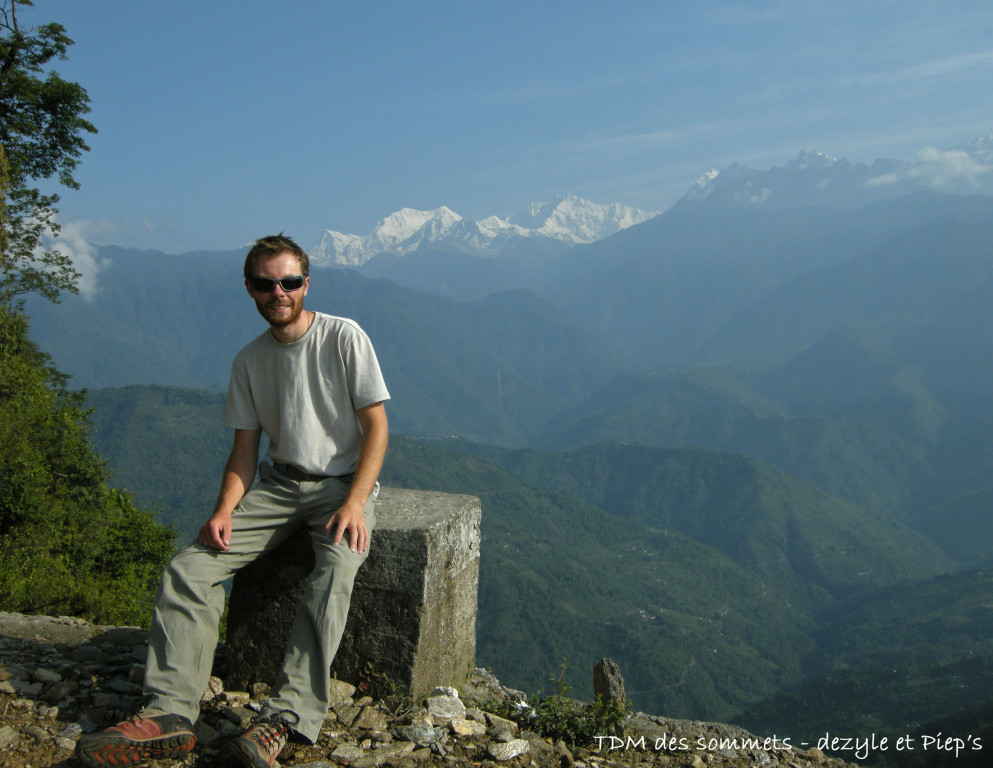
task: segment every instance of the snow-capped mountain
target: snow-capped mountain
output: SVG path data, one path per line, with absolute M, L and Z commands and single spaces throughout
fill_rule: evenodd
M 654 216 L 657 212 L 641 210 L 619 204 L 601 205 L 568 194 L 547 203 L 533 203 L 517 214 L 508 218 L 493 216 L 477 221 L 465 219 L 446 207 L 425 211 L 404 208 L 379 221 L 370 233 L 363 236 L 326 230 L 319 244 L 312 251 L 312 261 L 315 266 L 345 265 L 359 266 L 379 255 L 405 256 L 418 250 L 428 248 L 486 256 L 498 256 L 512 246 L 527 240 L 547 240 L 571 245 L 594 242 Z
M 930 148 L 921 151 L 915 161 L 880 159 L 870 165 L 853 163 L 817 152 L 805 151 L 783 166 L 760 171 L 735 163 L 720 171 L 712 170 L 700 177 L 681 200 L 680 204 L 702 204 L 739 207 L 791 208 L 816 205 L 851 208 L 924 190 L 966 194 L 993 193 L 993 136 L 973 139 L 949 150 Z

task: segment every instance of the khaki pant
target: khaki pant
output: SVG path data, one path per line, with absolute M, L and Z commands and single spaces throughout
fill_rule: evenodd
M 333 477 L 316 482 L 290 480 L 265 462 L 260 467 L 261 483 L 244 497 L 234 512 L 229 550 L 224 552 L 195 543 L 176 554 L 163 576 L 155 605 L 144 685 L 147 706 L 197 720 L 201 695 L 206 690 L 218 638 L 218 626 L 224 603 L 223 581 L 264 553 L 279 545 L 301 526 L 308 526 L 316 561 L 308 580 L 293 626 L 282 673 L 273 688 L 271 707 L 292 712 L 299 718 L 293 729 L 311 742 L 316 741 L 328 710 L 330 694 L 330 667 L 344 628 L 355 575 L 369 553 L 351 553 L 346 536 L 336 547 L 322 529 L 347 496 L 348 484 Z M 375 528 L 374 498 L 370 498 L 364 510 L 368 530 Z

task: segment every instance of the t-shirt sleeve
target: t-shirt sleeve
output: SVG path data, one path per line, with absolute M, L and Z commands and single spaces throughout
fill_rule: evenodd
M 356 410 L 391 399 L 388 391 L 371 341 L 365 332 L 356 327 L 345 338 L 342 352 L 345 363 L 346 373 L 353 408 Z
M 254 430 L 260 428 L 260 423 L 257 416 L 252 397 L 250 383 L 243 353 L 238 353 L 232 365 L 223 423 L 225 427 L 237 429 Z

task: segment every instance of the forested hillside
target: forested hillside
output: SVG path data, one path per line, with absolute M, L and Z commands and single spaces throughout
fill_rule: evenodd
M 773 729 L 786 711 L 801 730 L 839 722 L 843 693 L 856 709 L 868 690 L 876 701 L 904 702 L 880 707 L 880 712 L 922 718 L 941 711 L 914 696 L 920 680 L 948 679 L 960 660 L 993 654 L 992 635 L 982 635 L 987 584 L 978 577 L 934 578 L 955 566 L 939 548 L 889 514 L 875 513 L 819 490 L 754 459 L 730 453 L 608 444 L 554 454 L 498 448 L 456 440 L 412 440 L 394 436 L 383 477 L 385 484 L 479 495 L 484 507 L 477 662 L 498 669 L 507 683 L 529 690 L 542 688 L 568 659 L 567 679 L 580 694 L 588 695 L 585 671 L 603 654 L 621 662 L 633 702 L 639 708 L 682 716 L 735 720 L 742 717 L 754 730 Z M 116 482 L 126 482 L 192 537 L 212 504 L 229 437 L 218 423 L 223 396 L 176 388 L 132 387 L 90 393 L 96 442 L 119 468 Z M 958 635 L 962 623 L 935 624 L 943 605 L 968 605 L 974 631 Z M 903 655 L 918 675 L 896 679 L 885 673 Z M 804 706 L 776 703 L 780 694 L 804 699 Z M 848 670 L 839 692 L 836 669 Z M 893 644 L 892 628 L 898 628 L 902 644 Z
M 65 379 L 28 338 L 27 318 L 0 305 L 0 610 L 77 615 L 105 623 L 146 624 L 151 617 L 151 601 L 172 547 L 173 531 L 157 523 L 125 490 L 117 490 L 107 482 L 109 474 L 104 461 L 89 442 L 88 423 L 81 396 L 66 389 Z
M 809 658 L 809 679 L 800 686 L 776 695 L 741 714 L 737 721 L 746 727 L 787 732 L 834 731 L 891 734 L 894 739 L 906 734 L 968 733 L 987 732 L 993 720 L 988 682 L 993 672 L 993 617 L 989 602 L 993 576 L 988 568 L 970 569 L 921 581 L 868 591 L 827 611 L 816 635 L 816 650 Z

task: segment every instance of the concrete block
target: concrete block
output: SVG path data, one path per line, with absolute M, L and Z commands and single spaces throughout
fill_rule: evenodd
M 358 573 L 345 632 L 330 674 L 376 696 L 397 691 L 417 697 L 441 685 L 460 685 L 474 666 L 481 511 L 477 497 L 383 487 L 376 504 L 377 522 L 368 559 Z M 306 531 L 301 531 L 268 555 L 242 570 L 234 579 L 227 622 L 226 677 L 228 688 L 245 689 L 254 682 L 273 683 L 281 666 L 292 622 L 313 557 Z

